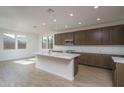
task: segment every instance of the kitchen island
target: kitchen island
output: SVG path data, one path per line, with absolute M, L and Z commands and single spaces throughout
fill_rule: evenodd
M 59 53 L 53 52 L 49 53 L 45 52 L 39 52 L 34 54 L 36 54 L 36 68 L 39 68 L 40 69 L 51 73 L 62 77 L 69 80 L 74 80 L 74 78 L 78 71 L 78 63 L 77 58 L 79 55 L 80 54 L 75 54 L 63 53 Z

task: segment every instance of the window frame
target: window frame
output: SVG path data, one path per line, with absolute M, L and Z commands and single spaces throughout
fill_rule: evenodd
M 2 34 L 3 35 L 3 50 L 13 50 L 16 49 L 16 34 L 15 33 L 8 33 L 8 32 L 6 32 Z M 7 39 L 7 35 L 8 35 L 8 39 Z M 6 45 L 8 43 L 8 45 Z M 10 38 L 13 38 L 13 39 Z M 12 41 L 9 41 L 12 40 Z M 11 43 L 11 42 L 13 42 Z M 6 37 L 5 37 L 6 36 Z M 8 41 L 7 41 L 8 40 Z M 13 44 L 13 45 L 12 45 Z
M 17 47 L 17 49 L 20 49 L 18 50 L 23 49 L 27 49 L 27 36 L 23 34 L 16 34 Z M 25 45 L 23 47 L 23 45 L 19 47 L 19 42 L 19 38 L 22 38 L 20 41 L 20 43 L 22 39 L 22 42 L 24 42 Z M 19 36 L 21 37 L 18 37 Z M 23 41 L 23 40 L 24 40 L 25 41 Z

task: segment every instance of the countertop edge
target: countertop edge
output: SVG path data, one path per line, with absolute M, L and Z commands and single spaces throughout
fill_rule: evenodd
M 124 63 L 124 57 L 118 57 L 112 56 L 112 60 L 116 63 Z
M 67 57 L 63 56 L 64 53 L 61 53 L 63 54 L 58 56 L 56 55 L 52 55 L 52 53 L 35 53 L 35 55 L 39 55 L 44 56 L 53 57 L 57 58 L 66 59 L 70 60 L 75 58 L 81 55 L 79 54 L 69 54 L 65 53 L 67 55 L 68 55 Z M 69 55 L 73 55 L 74 56 L 69 57 Z M 57 54 L 57 53 L 56 52 L 56 54 Z M 59 52 L 59 54 L 60 54 L 60 53 Z

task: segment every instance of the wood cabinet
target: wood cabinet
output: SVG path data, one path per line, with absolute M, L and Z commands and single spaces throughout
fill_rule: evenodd
M 62 39 L 62 35 L 60 34 L 55 34 L 54 37 L 55 45 L 62 45 L 63 44 Z
M 65 40 L 70 39 L 74 39 L 74 38 L 73 34 L 74 36 L 73 32 L 68 32 L 70 33 L 65 33 L 55 34 L 54 41 L 55 41 L 55 45 L 65 45 Z
M 100 28 L 101 34 L 102 32 L 101 40 L 101 44 L 104 45 L 110 45 L 110 34 L 111 28 L 107 27 L 105 28 Z
M 115 69 L 113 69 L 113 85 L 119 87 L 124 87 L 124 73 L 123 75 L 124 68 L 124 64 L 122 63 L 116 63 L 115 65 Z
M 105 54 L 100 54 L 100 66 L 106 68 L 112 69 L 113 65 L 113 61 L 112 60 L 111 55 Z
M 124 45 L 124 25 L 119 25 L 117 26 L 113 26 L 101 28 L 102 34 L 102 45 Z
M 112 30 L 110 32 L 110 44 L 113 45 L 124 45 L 124 26 L 120 25 L 120 26 L 111 27 Z
M 65 44 L 65 40 L 68 39 L 73 39 L 74 41 L 74 45 L 124 45 L 124 25 L 119 25 L 115 26 L 105 27 L 99 28 L 86 30 L 71 32 L 67 33 L 57 34 L 55 36 L 55 45 L 63 45 Z
M 75 45 L 101 45 L 102 43 L 102 32 L 98 29 L 92 29 L 92 30 L 78 31 L 74 33 L 74 35 Z
M 87 64 L 87 54 L 81 53 L 79 57 L 78 58 L 78 63 L 84 65 L 82 64 Z
M 78 58 L 78 60 L 79 64 L 86 65 L 94 66 L 99 67 L 105 68 L 112 69 L 112 60 L 110 55 L 102 54 L 88 53 L 81 53 L 81 54 Z
M 86 43 L 86 34 L 85 36 L 86 32 L 87 31 L 78 31 L 74 33 L 74 44 L 77 45 L 85 45 Z
M 77 75 L 78 71 L 78 57 L 74 58 L 74 76 Z
M 88 30 L 84 33 L 87 33 L 85 34 L 86 40 L 86 45 L 101 45 L 102 43 L 102 31 L 99 30 L 101 29 L 91 29 L 93 30 Z

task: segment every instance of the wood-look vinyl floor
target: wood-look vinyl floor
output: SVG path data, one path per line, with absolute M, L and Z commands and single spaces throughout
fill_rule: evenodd
M 112 85 L 111 71 L 109 70 L 92 67 L 89 66 L 79 65 L 79 71 L 74 81 L 69 81 L 60 77 L 49 73 L 36 68 L 35 67 L 35 58 L 29 58 L 31 59 L 27 59 L 15 61 L 4 62 L 0 62 L 0 86 L 3 87 L 111 87 Z

